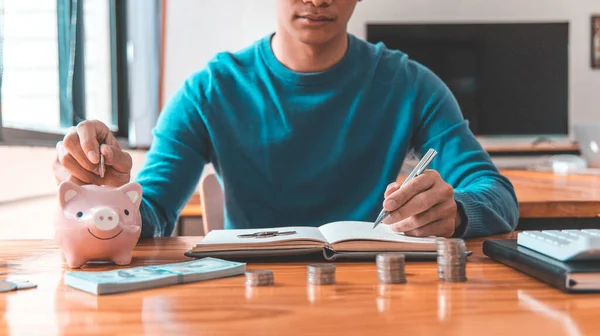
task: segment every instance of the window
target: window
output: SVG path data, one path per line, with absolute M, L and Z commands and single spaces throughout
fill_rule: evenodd
M 4 0 L 3 13 L 3 23 L 4 41 L 3 45 L 4 65 L 2 100 L 3 125 L 14 127 L 24 127 L 29 126 L 49 129 L 58 128 L 60 119 L 58 95 L 59 87 L 58 74 L 57 25 L 56 8 L 56 2 L 50 1 L 32 1 Z
M 126 0 L 0 0 L 0 112 L 0 141 L 39 140 L 50 140 L 55 143 L 71 127 L 86 119 L 97 119 L 103 121 L 119 136 L 127 137 L 128 113 L 127 65 L 126 54 Z

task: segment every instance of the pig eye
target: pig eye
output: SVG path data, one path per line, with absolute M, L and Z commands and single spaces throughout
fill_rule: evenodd
M 124 211 L 125 215 L 129 215 L 129 212 L 126 208 Z
M 80 211 L 75 215 L 79 218 L 81 218 L 83 216 L 83 212 Z

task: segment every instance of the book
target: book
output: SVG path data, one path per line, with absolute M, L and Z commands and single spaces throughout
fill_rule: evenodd
M 66 285 L 92 294 L 99 295 L 160 287 L 239 275 L 245 272 L 246 264 L 214 258 L 204 258 L 198 260 L 160 265 L 143 266 L 99 272 L 73 271 L 66 272 L 64 279 Z
M 330 261 L 342 258 L 352 258 L 367 259 L 375 258 L 377 253 L 386 252 L 403 252 L 407 258 L 436 259 L 436 237 L 412 237 L 393 231 L 389 225 L 380 225 L 373 230 L 373 222 L 347 221 L 331 222 L 318 227 L 286 227 L 255 229 L 212 230 L 199 242 L 184 254 L 191 257 L 200 257 L 209 256 L 216 257 L 241 258 L 290 256 L 316 253 Z M 280 235 L 254 237 L 250 235 L 272 232 L 284 233 Z
M 578 292 L 593 292 L 600 291 L 600 264 L 598 260 L 562 261 L 555 259 L 523 246 L 518 245 L 516 239 L 507 239 L 503 240 L 484 240 L 482 252 L 491 259 L 567 293 Z

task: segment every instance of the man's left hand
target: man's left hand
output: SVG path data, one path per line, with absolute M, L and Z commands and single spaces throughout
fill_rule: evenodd
M 433 170 L 427 170 L 410 181 L 400 189 L 400 184 L 395 182 L 389 185 L 385 192 L 384 209 L 390 213 L 384 218 L 383 223 L 390 225 L 394 231 L 403 232 L 409 236 L 424 237 L 428 236 L 451 237 L 459 226 L 461 221 L 454 195 L 454 189 L 442 179 L 438 172 Z

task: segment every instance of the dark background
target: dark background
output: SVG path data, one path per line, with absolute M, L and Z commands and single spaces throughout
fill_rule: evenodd
M 371 42 L 384 42 L 387 47 L 407 53 L 409 57 L 431 69 L 447 84 L 458 100 L 465 118 L 469 120 L 472 131 L 477 135 L 568 135 L 568 48 L 569 23 L 501 23 L 479 24 L 367 24 L 367 40 Z

